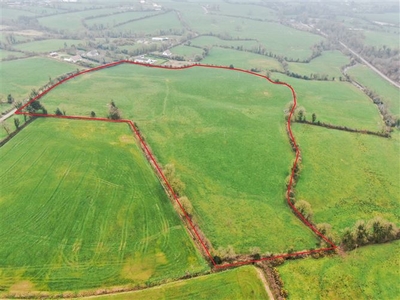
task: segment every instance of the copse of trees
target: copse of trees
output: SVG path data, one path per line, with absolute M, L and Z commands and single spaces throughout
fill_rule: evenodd
M 121 119 L 121 114 L 118 108 L 113 100 L 112 99 L 109 105 L 109 109 L 108 118 L 113 120 L 117 120 Z
M 380 243 L 384 243 L 396 239 L 400 239 L 400 231 L 398 227 L 393 223 L 386 220 L 380 217 L 376 217 L 366 222 L 362 220 L 357 221 L 353 228 L 346 228 L 343 233 L 341 242 L 344 249 L 351 250 L 363 245 L 369 244 Z

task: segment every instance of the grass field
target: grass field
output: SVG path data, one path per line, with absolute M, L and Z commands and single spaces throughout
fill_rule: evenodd
M 252 49 L 252 48 L 257 46 L 257 42 L 255 41 L 247 41 L 227 40 L 223 40 L 217 37 L 211 36 L 201 36 L 191 40 L 191 44 L 197 46 L 205 47 L 207 46 L 211 47 L 212 46 L 227 46 L 236 48 L 237 47 L 241 47 L 244 49 Z
M 311 120 L 312 113 L 317 114 L 317 120 L 327 123 L 361 129 L 368 129 L 374 131 L 380 131 L 383 127 L 383 123 L 377 108 L 365 94 L 354 86 L 347 82 L 317 81 L 307 81 L 286 76 L 275 72 L 271 77 L 292 85 L 296 92 L 299 106 L 303 106 L 306 110 L 306 116 L 307 120 Z
M 24 54 L 19 52 L 9 51 L 1 49 L 0 52 L 0 60 L 9 58 L 10 57 L 22 57 L 26 55 Z
M 104 296 L 96 297 L 95 299 L 103 300 L 110 299 L 110 300 L 141 299 L 215 299 L 221 300 L 224 299 L 241 299 L 245 300 L 254 299 L 269 299 L 254 267 L 247 266 L 220 273 L 217 273 L 180 282 L 168 284 L 163 286 L 141 291 L 111 296 Z
M 370 46 L 374 46 L 378 48 L 383 47 L 384 45 L 392 49 L 399 49 L 400 47 L 400 39 L 399 34 L 373 31 L 364 31 L 365 38 L 364 42 L 365 44 Z
M 348 74 L 353 77 L 356 81 L 365 86 L 371 90 L 376 92 L 380 96 L 382 100 L 387 106 L 390 112 L 396 116 L 400 116 L 400 93 L 399 89 L 389 83 L 374 72 L 369 68 L 363 65 L 358 65 L 353 67 L 348 70 Z
M 45 58 L 29 58 L 27 59 L 23 59 L 12 61 L 1 62 L 0 66 L 2 74 L 2 87 L 0 91 L 0 97 L 6 99 L 8 94 L 12 94 L 15 100 L 20 101 L 28 97 L 32 89 L 36 89 L 49 81 L 49 76 L 53 78 L 68 72 L 76 70 L 78 66 Z
M 345 65 L 349 63 L 349 58 L 344 55 L 339 51 L 328 51 L 330 52 L 325 52 L 320 56 L 314 59 L 309 63 L 288 63 L 289 67 L 289 71 L 302 75 L 310 76 L 312 74 L 328 75 L 330 81 L 334 77 L 339 81 L 339 77 L 343 77 L 340 68 Z
M 219 10 L 214 12 L 220 14 L 232 15 L 237 16 L 260 19 L 265 20 L 276 20 L 278 19 L 277 15 L 275 11 L 271 9 L 257 5 L 247 5 L 245 4 L 237 5 L 230 3 L 225 3 L 223 2 L 218 4 Z
M 116 25 L 116 24 L 136 19 L 141 18 L 145 16 L 152 15 L 156 14 L 158 12 L 152 11 L 148 11 L 144 12 L 138 11 L 132 11 L 128 12 L 120 13 L 108 16 L 91 19 L 85 20 L 85 23 L 90 26 L 94 26 L 96 23 L 98 27 L 101 23 L 105 28 L 110 28 Z
M 161 35 L 170 34 L 176 31 L 182 31 L 184 30 L 181 24 L 173 12 L 168 13 L 159 15 L 141 20 L 130 22 L 129 23 L 114 27 L 113 30 L 118 32 L 125 31 L 130 31 L 139 34 L 146 34 Z
M 165 279 L 182 277 L 187 272 L 204 271 L 207 267 L 198 253 L 151 168 L 138 147 L 127 125 L 85 121 L 76 121 L 49 119 L 37 119 L 0 149 L 2 159 L 0 201 L 0 291 L 11 293 L 26 281 L 29 289 L 55 291 L 84 289 L 125 284 L 140 285 Z
M 34 52 L 41 53 L 47 53 L 60 50 L 60 49 L 64 49 L 66 43 L 67 47 L 69 47 L 73 45 L 77 46 L 80 43 L 84 43 L 84 42 L 80 40 L 58 39 L 50 39 L 48 40 L 35 41 L 31 42 L 25 43 L 15 45 L 14 48 L 24 51 Z
M 395 13 L 391 13 L 369 14 L 363 14 L 362 16 L 372 21 L 375 21 L 387 23 L 398 24 L 400 23 L 399 18 L 400 17 L 399 12 Z
M 209 54 L 200 62 L 207 64 L 212 64 L 226 66 L 235 65 L 233 66 L 237 68 L 248 69 L 255 68 L 263 71 L 272 69 L 279 70 L 283 70 L 282 66 L 278 61 L 274 59 L 269 57 L 248 52 L 234 50 L 214 47 L 209 51 Z
M 36 14 L 28 11 L 1 7 L 0 10 L 1 15 L 2 19 L 7 20 L 12 20 L 16 21 L 19 17 L 25 16 L 28 17 L 32 17 L 36 16 Z
M 400 151 L 400 142 L 395 139 L 387 139 L 373 136 L 363 135 L 299 124 L 294 124 L 294 133 L 302 151 L 303 156 L 301 176 L 296 188 L 298 199 L 303 199 L 309 202 L 313 207 L 315 223 L 330 223 L 336 232 L 340 232 L 347 227 L 352 227 L 358 220 L 362 219 L 366 221 L 376 216 L 381 216 L 400 225 L 400 219 L 398 213 L 400 209 L 399 201 L 400 183 L 398 179 L 400 167 L 399 155 Z
M 316 260 L 311 258 L 302 260 L 292 261 L 287 261 L 283 266 L 279 267 L 280 274 L 285 284 L 285 288 L 290 291 L 288 299 L 339 299 L 343 300 L 348 299 L 398 299 L 400 292 L 398 281 L 400 277 L 400 251 L 400 243 L 397 241 L 389 244 L 376 245 L 363 247 L 341 256 L 336 256 L 332 258 L 325 258 Z
M 60 15 L 55 15 L 46 17 L 38 18 L 40 25 L 53 29 L 60 30 L 69 31 L 84 30 L 84 27 L 82 23 L 82 20 L 87 17 L 98 16 L 119 11 L 119 8 L 102 8 L 98 9 L 92 9 L 75 12 L 68 13 Z
M 195 56 L 198 55 L 201 57 L 204 51 L 201 49 L 194 47 L 187 46 L 183 45 L 179 45 L 170 49 L 172 54 L 175 55 L 177 55 L 185 57 L 185 59 L 189 60 L 190 59 L 194 59 Z
M 94 109 L 99 117 L 107 113 L 107 104 L 113 98 L 122 113 L 123 117 L 135 120 L 138 124 L 162 165 L 173 163 L 186 186 L 185 193 L 192 202 L 199 219 L 200 226 L 216 247 L 232 245 L 239 252 L 248 252 L 250 247 L 258 246 L 264 251 L 283 252 L 292 247 L 306 250 L 315 244 L 314 237 L 289 210 L 284 200 L 285 182 L 293 157 L 286 135 L 283 109 L 291 99 L 291 92 L 284 87 L 273 85 L 259 78 L 233 71 L 198 68 L 178 71 L 161 70 L 129 65 L 123 65 L 83 76 L 66 83 L 45 96 L 42 101 L 51 112 L 59 107 L 72 115 L 87 115 Z M 280 160 L 275 159 L 278 152 Z M 92 97 L 94 92 L 98 97 Z

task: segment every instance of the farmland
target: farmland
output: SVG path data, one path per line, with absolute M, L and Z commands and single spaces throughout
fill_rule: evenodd
M 191 40 L 191 44 L 197 46 L 203 47 L 210 46 L 208 47 L 215 46 L 221 46 L 221 47 L 225 46 L 237 48 L 237 47 L 248 50 L 248 49 L 252 49 L 253 47 L 257 47 L 257 42 L 255 41 L 226 40 L 221 39 L 217 37 L 211 36 L 201 36 Z
M 147 16 L 153 15 L 156 13 L 154 12 L 141 12 L 134 11 L 130 12 L 127 12 L 115 14 L 103 17 L 93 18 L 86 20 L 85 23 L 89 26 L 97 26 L 97 28 L 110 28 L 120 23 L 138 19 Z
M 400 150 L 400 144 L 398 140 L 357 134 L 296 124 L 294 131 L 303 153 L 302 170 L 301 177 L 297 185 L 298 198 L 307 200 L 313 207 L 315 223 L 329 223 L 337 233 L 341 233 L 346 227 L 352 227 L 359 220 L 368 220 L 376 216 L 380 216 L 400 225 L 400 220 L 397 213 L 400 208 L 398 200 L 398 193 L 400 186 L 398 179 L 400 164 L 398 157 Z
M 272 78 L 291 84 L 296 91 L 297 97 L 299 101 L 299 106 L 306 108 L 306 116 L 307 120 L 311 120 L 312 113 L 317 114 L 317 120 L 322 122 L 362 129 L 377 131 L 381 130 L 383 126 L 382 120 L 378 110 L 369 98 L 361 91 L 354 86 L 347 82 L 329 81 L 307 81 L 300 79 L 293 78 L 277 73 L 273 73 Z
M 169 278 L 177 278 L 191 272 L 203 271 L 206 265 L 201 259 L 167 197 L 140 151 L 129 129 L 124 125 L 93 122 L 42 119 L 35 122 L 0 149 L 2 160 L 0 202 L 0 285 L 2 291 L 12 293 L 14 283 L 30 281 L 31 289 L 52 291 L 75 290 L 121 284 L 141 285 Z
M 356 65 L 358 66 L 353 67 L 348 70 L 348 74 L 354 78 L 358 82 L 369 89 L 376 92 L 380 96 L 382 100 L 387 106 L 391 113 L 397 116 L 400 116 L 400 102 L 398 101 L 400 96 L 398 89 L 386 81 L 381 78 L 381 77 L 365 66 L 361 65 Z
M 0 98 L 6 99 L 8 94 L 12 94 L 17 101 L 27 98 L 32 89 L 36 89 L 49 81 L 49 77 L 54 78 L 59 75 L 76 70 L 77 66 L 45 58 L 29 58 L 20 60 L 1 62 L 2 78 L 2 85 L 3 87 L 0 92 Z
M 134 119 L 140 127 L 161 164 L 173 163 L 186 188 L 185 193 L 192 202 L 201 227 L 216 248 L 232 245 L 237 252 L 248 252 L 250 247 L 260 247 L 262 251 L 281 252 L 292 247 L 299 249 L 309 248 L 315 244 L 314 237 L 288 210 L 284 201 L 285 183 L 293 157 L 286 136 L 282 111 L 291 98 L 290 91 L 284 87 L 275 86 L 260 78 L 227 70 L 216 70 L 201 68 L 178 71 L 161 70 L 129 65 L 123 65 L 79 77 L 62 85 L 45 96 L 41 101 L 52 112 L 58 107 L 73 115 L 88 115 L 92 109 L 101 117 L 106 112 L 107 104 L 113 98 L 124 117 Z M 279 214 L 280 218 L 270 223 L 270 230 L 264 231 L 264 224 Z M 102 96 L 94 99 L 88 95 L 94 91 Z M 280 153 L 280 160 L 274 159 L 274 153 Z
M 19 50 L 30 52 L 47 53 L 54 51 L 59 51 L 57 50 L 63 49 L 72 45 L 73 45 L 77 46 L 80 42 L 81 44 L 83 42 L 79 40 L 73 40 L 53 39 L 55 40 L 49 39 L 50 40 L 36 41 L 19 44 L 13 47 Z
M 355 250 L 343 256 L 338 256 L 327 258 L 323 258 L 316 260 L 311 258 L 299 261 L 289 261 L 279 268 L 286 287 L 290 291 L 288 299 L 393 299 L 397 299 L 399 294 L 398 278 L 400 277 L 400 263 L 399 259 L 400 255 L 400 244 L 398 241 L 390 244 L 377 245 L 369 246 Z
M 181 282 L 168 284 L 164 286 L 146 290 L 112 296 L 107 296 L 95 298 L 100 300 L 107 299 L 114 300 L 137 299 L 189 299 L 269 299 L 254 267 L 247 267 L 227 271 L 222 273 L 218 273 L 207 276 L 196 278 Z

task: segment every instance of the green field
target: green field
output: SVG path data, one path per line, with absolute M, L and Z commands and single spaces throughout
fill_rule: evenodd
M 2 87 L 0 91 L 0 97 L 6 99 L 8 94 L 12 94 L 17 101 L 21 101 L 29 96 L 32 89 L 36 89 L 49 81 L 49 76 L 53 78 L 66 73 L 76 70 L 77 66 L 54 60 L 45 58 L 29 58 L 27 59 L 23 59 L 12 61 L 1 62 L 0 66 L 2 74 Z
M 396 116 L 400 116 L 400 92 L 398 88 L 392 85 L 385 80 L 369 68 L 363 65 L 358 65 L 353 67 L 348 70 L 348 74 L 354 78 L 358 82 L 369 89 L 376 92 L 380 96 L 382 100 L 387 106 L 390 112 Z
M 301 176 L 296 188 L 298 199 L 303 199 L 309 202 L 313 207 L 315 223 L 329 223 L 338 234 L 348 227 L 352 227 L 359 220 L 368 220 L 380 216 L 400 225 L 400 218 L 398 213 L 400 209 L 399 195 L 400 187 L 399 177 L 400 163 L 399 159 L 400 143 L 398 139 L 387 139 L 379 137 L 345 132 L 300 124 L 294 124 L 294 133 L 302 151 L 303 158 Z
M 50 39 L 48 40 L 35 41 L 31 42 L 14 45 L 13 47 L 19 50 L 31 52 L 44 53 L 46 53 L 60 50 L 65 48 L 65 43 L 70 48 L 72 44 L 76 46 L 80 43 L 84 42 L 80 40 L 58 39 Z
M 113 31 L 119 32 L 128 31 L 133 32 L 139 34 L 167 35 L 176 32 L 180 32 L 184 30 L 181 24 L 173 12 L 168 13 L 159 15 L 141 20 L 133 21 L 123 25 L 114 27 Z
M 139 300 L 156 299 L 216 299 L 220 300 L 225 299 L 241 299 L 245 300 L 254 299 L 269 299 L 254 267 L 247 266 L 240 268 L 183 281 L 175 283 L 171 283 L 160 287 L 157 287 L 146 290 L 116 295 L 104 296 L 96 297 L 95 299 L 103 300 L 104 299 L 116 300 L 135 299 Z
M 399 49 L 400 47 L 400 40 L 399 33 L 389 33 L 373 31 L 365 31 L 362 33 L 366 36 L 364 41 L 366 45 L 373 46 L 380 48 L 384 46 L 384 45 L 392 49 Z
M 18 18 L 23 16 L 28 17 L 33 17 L 37 15 L 33 13 L 28 11 L 22 10 L 13 9 L 9 8 L 0 7 L 0 14 L 3 20 L 14 20 L 14 21 L 18 20 Z
M 197 46 L 205 47 L 218 46 L 227 46 L 235 48 L 240 47 L 247 50 L 257 47 L 257 42 L 255 41 L 248 41 L 228 40 L 224 40 L 217 37 L 211 36 L 201 36 L 191 40 L 191 44 Z
M 398 24 L 400 23 L 399 16 L 400 18 L 399 12 L 395 13 L 383 13 L 377 14 L 379 13 L 373 14 L 375 13 L 367 14 L 366 14 L 361 15 L 371 21 L 375 21 L 387 23 Z
M 244 4 L 238 5 L 223 2 L 218 4 L 219 10 L 214 12 L 217 14 L 222 14 L 238 16 L 244 16 L 244 17 L 260 19 L 265 20 L 279 20 L 275 11 L 266 7 L 263 7 L 259 5 L 248 5 Z
M 92 109 L 100 116 L 106 116 L 108 104 L 112 98 L 119 107 L 124 118 L 133 119 L 138 124 L 162 165 L 173 163 L 186 186 L 185 193 L 193 203 L 200 226 L 215 247 L 232 245 L 237 252 L 248 252 L 250 247 L 259 246 L 262 251 L 285 252 L 290 248 L 307 249 L 314 245 L 315 241 L 310 231 L 292 214 L 284 200 L 285 182 L 293 157 L 286 135 L 283 111 L 287 103 L 291 101 L 291 93 L 287 88 L 270 84 L 265 80 L 246 74 L 229 70 L 218 70 L 199 68 L 177 71 L 154 69 L 129 65 L 124 65 L 81 76 L 64 84 L 45 96 L 42 101 L 51 112 L 59 107 L 72 115 L 88 115 Z M 280 159 L 275 159 L 278 152 Z
M 131 12 L 127 12 L 115 14 L 108 16 L 91 19 L 85 20 L 85 23 L 90 26 L 94 26 L 95 25 L 100 26 L 101 24 L 106 28 L 110 28 L 116 25 L 116 24 L 136 19 L 141 18 L 147 16 L 156 14 L 158 12 L 152 11 L 148 12 L 148 11 L 144 12 L 138 11 L 129 11 Z
M 310 81 L 293 78 L 275 72 L 271 77 L 292 85 L 296 92 L 298 101 L 298 105 L 306 108 L 306 116 L 307 120 L 311 120 L 312 113 L 315 113 L 319 121 L 336 125 L 346 126 L 359 129 L 366 129 L 374 131 L 380 131 L 383 127 L 383 123 L 377 107 L 364 93 L 348 82 L 316 81 Z
M 204 53 L 203 49 L 199 49 L 199 48 L 182 45 L 180 45 L 170 49 L 171 52 L 174 57 L 176 55 L 185 57 L 186 60 L 193 60 L 196 56 L 197 55 L 201 57 L 202 57 L 203 51 Z
M 212 64 L 225 66 L 229 66 L 232 64 L 234 67 L 239 68 L 250 70 L 251 68 L 255 68 L 263 71 L 272 69 L 277 70 L 283 70 L 281 65 L 278 61 L 274 59 L 269 57 L 248 52 L 234 50 L 214 47 L 209 51 L 209 54 L 200 62 L 207 64 Z
M 399 299 L 400 291 L 398 283 L 400 276 L 400 243 L 398 241 L 388 244 L 376 245 L 363 247 L 340 256 L 315 260 L 311 258 L 302 260 L 290 261 L 285 262 L 283 266 L 279 267 L 280 274 L 289 293 L 288 299 L 330 299 L 350 300 L 357 299 Z
M 3 50 L 4 49 L 0 49 L 0 60 L 5 59 L 12 57 L 22 57 L 26 55 L 24 54 L 19 52 Z
M 0 149 L 2 159 L 0 201 L 0 289 L 4 294 L 11 293 L 22 285 L 32 291 L 39 290 L 56 291 L 85 289 L 117 285 L 139 285 L 184 276 L 186 272 L 198 272 L 208 268 L 191 241 L 182 223 L 134 139 L 128 125 L 99 122 L 47 119 L 37 119 Z
M 47 27 L 51 29 L 69 31 L 84 30 L 84 25 L 83 27 L 82 20 L 87 17 L 98 16 L 120 11 L 118 8 L 102 8 L 100 9 L 91 9 L 68 13 L 60 15 L 55 15 L 46 17 L 38 18 L 40 25 Z
M 289 71 L 302 75 L 305 75 L 311 77 L 311 74 L 328 75 L 330 81 L 334 76 L 336 80 L 339 80 L 339 77 L 343 77 L 342 73 L 340 68 L 350 62 L 349 58 L 341 53 L 340 51 L 326 51 L 320 56 L 314 59 L 309 63 L 288 63 Z

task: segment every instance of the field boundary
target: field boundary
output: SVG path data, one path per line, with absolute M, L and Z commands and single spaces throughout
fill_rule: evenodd
M 139 63 L 122 59 L 121 61 L 114 62 L 78 72 L 71 75 L 50 86 L 17 110 L 14 114 L 38 117 L 47 117 L 65 119 L 77 120 L 96 121 L 128 124 L 140 143 L 141 147 L 154 165 L 158 174 L 162 179 L 167 188 L 180 208 L 191 230 L 195 233 L 196 237 L 203 248 L 214 268 L 220 269 L 232 267 L 281 258 L 297 257 L 307 255 L 318 252 L 323 252 L 336 249 L 338 247 L 325 236 L 299 212 L 290 200 L 290 193 L 292 189 L 294 181 L 295 171 L 297 167 L 300 155 L 300 151 L 297 144 L 291 129 L 291 119 L 297 105 L 297 99 L 295 91 L 292 86 L 284 82 L 277 82 L 273 81 L 267 76 L 252 72 L 248 70 L 224 66 L 218 66 L 202 64 L 197 64 L 178 67 L 172 67 Z M 209 250 L 200 236 L 189 216 L 180 202 L 179 198 L 173 190 L 171 186 L 144 140 L 141 136 L 133 121 L 125 119 L 114 120 L 105 118 L 78 116 L 63 116 L 47 114 L 32 113 L 21 111 L 33 102 L 39 99 L 58 86 L 67 81 L 83 74 L 116 66 L 122 64 L 128 64 L 139 65 L 145 67 L 173 70 L 179 70 L 197 67 L 205 68 L 222 69 L 246 73 L 263 78 L 273 84 L 282 85 L 290 89 L 292 94 L 293 104 L 287 123 L 287 129 L 292 144 L 295 151 L 295 158 L 291 170 L 290 180 L 287 186 L 286 199 L 289 206 L 300 220 L 316 234 L 320 238 L 327 243 L 330 247 L 304 251 L 283 254 L 257 259 L 219 265 L 215 261 Z

